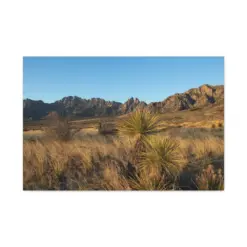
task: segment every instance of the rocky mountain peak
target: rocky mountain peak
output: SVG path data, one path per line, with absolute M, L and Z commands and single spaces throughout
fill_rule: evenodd
M 107 101 L 101 98 L 83 99 L 77 96 L 71 96 L 65 97 L 53 103 L 45 103 L 41 100 L 37 101 L 29 99 L 25 99 L 23 102 L 23 107 L 24 119 L 29 119 L 38 120 L 46 116 L 51 112 L 53 116 L 55 111 L 60 114 L 67 115 L 80 118 L 85 117 L 108 116 L 112 116 L 126 114 L 132 112 L 141 107 L 148 107 L 149 110 L 156 112 L 163 113 L 171 111 L 178 111 L 185 110 L 197 107 L 204 107 L 209 105 L 224 104 L 224 85 L 213 86 L 205 84 L 197 88 L 193 88 L 183 93 L 177 93 L 168 97 L 164 100 L 159 102 L 153 102 L 147 105 L 145 102 L 141 101 L 137 98 L 131 97 L 124 103 L 112 101 Z

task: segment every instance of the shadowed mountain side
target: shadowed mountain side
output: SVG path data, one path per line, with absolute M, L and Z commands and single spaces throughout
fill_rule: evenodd
M 147 107 L 153 112 L 164 113 L 191 109 L 202 108 L 207 106 L 224 104 L 224 85 L 217 86 L 213 86 L 206 84 L 197 88 L 191 89 L 183 93 L 178 93 L 168 97 L 164 101 L 147 104 L 137 98 L 132 97 L 123 103 L 112 101 L 106 101 L 100 98 L 85 99 L 75 96 L 71 96 L 65 97 L 53 103 L 45 103 L 41 100 L 37 101 L 29 99 L 25 99 L 23 102 L 23 108 L 24 120 L 30 119 L 35 120 L 39 120 L 50 114 L 50 112 L 56 112 L 60 115 L 64 115 L 78 118 L 87 117 L 97 117 L 118 116 L 130 113 L 141 107 Z

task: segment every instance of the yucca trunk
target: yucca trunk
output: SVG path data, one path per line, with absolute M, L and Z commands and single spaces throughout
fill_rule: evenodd
M 146 147 L 144 141 L 143 142 L 142 138 L 138 138 L 135 144 L 134 149 L 133 160 L 133 164 L 137 166 L 140 164 L 141 160 L 141 155 L 144 151 L 145 153 Z

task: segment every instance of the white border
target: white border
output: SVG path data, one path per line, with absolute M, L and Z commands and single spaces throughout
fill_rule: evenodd
M 35 1 L 28 0 L 18 1 L 9 0 L 0 2 L 1 64 L 1 104 L 2 108 L 1 117 L 1 186 L 0 221 L 1 231 L 0 246 L 161 246 L 223 246 L 227 244 L 237 246 L 247 246 L 243 223 L 246 223 L 246 144 L 246 60 L 246 14 L 245 1 L 212 1 L 184 0 L 164 1 L 127 1 L 95 1 L 53 1 L 49 0 Z M 167 192 L 162 193 L 142 192 L 137 193 L 113 192 L 107 193 L 97 192 L 93 193 L 47 192 L 22 192 L 22 56 L 39 56 L 51 56 L 214 56 L 225 56 L 225 95 L 226 99 L 225 112 L 225 140 L 226 190 L 222 192 Z

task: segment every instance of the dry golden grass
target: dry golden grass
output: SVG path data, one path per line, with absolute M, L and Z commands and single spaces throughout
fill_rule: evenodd
M 87 127 L 89 128 L 84 128 L 79 131 L 79 134 L 93 134 L 91 135 L 96 134 L 98 133 L 98 131 L 96 127 Z
M 215 127 L 216 128 L 222 128 L 224 125 L 224 121 L 222 120 L 210 120 L 208 121 L 204 120 L 202 121 L 186 121 L 181 123 L 174 121 L 162 121 L 159 127 L 160 130 L 162 130 L 166 128 L 176 127 L 193 128 L 212 128 L 213 124 Z
M 44 134 L 44 131 L 40 130 L 27 130 L 29 131 L 24 131 L 24 135 L 27 135 L 32 136 L 37 135 Z
M 201 171 L 199 175 L 197 175 L 196 179 L 196 183 L 199 190 L 224 190 L 224 179 L 223 174 L 221 169 L 218 169 L 217 173 L 212 165 L 208 165 L 206 168 Z
M 56 121 L 55 129 L 50 136 L 40 130 L 24 132 L 23 169 L 23 189 L 28 190 L 188 190 L 222 190 L 224 186 L 224 121 L 223 109 L 209 108 L 204 111 L 199 110 L 157 115 L 141 110 L 121 117 L 100 119 L 88 119 L 81 121 Z M 97 127 L 101 121 L 111 125 L 113 129 L 118 128 L 118 134 L 114 134 L 110 131 L 105 136 Z M 221 113 L 216 113 L 219 109 Z
M 207 137 L 209 138 L 201 139 L 196 139 L 192 140 L 186 139 L 182 139 L 179 141 L 180 145 L 180 151 L 183 155 L 184 160 L 185 158 L 189 161 L 190 160 L 190 156 L 194 156 L 197 159 L 201 159 L 204 157 L 212 157 L 216 158 L 219 157 L 224 154 L 224 142 L 221 138 L 213 137 Z
M 42 139 L 34 142 L 24 141 L 23 154 L 24 189 L 27 190 L 156 190 L 179 189 L 179 183 L 176 181 L 167 180 L 166 174 L 162 171 L 155 173 L 146 173 L 140 172 L 139 168 L 129 162 L 134 154 L 135 139 L 124 137 L 112 136 L 106 137 L 97 135 L 88 135 L 66 142 Z M 199 175 L 192 182 L 200 184 L 200 178 L 205 185 L 205 176 L 200 175 L 202 171 L 207 165 L 215 163 L 216 174 L 218 168 L 223 168 L 224 148 L 224 140 L 210 135 L 206 138 L 182 138 L 178 136 L 173 139 L 178 142 L 179 146 L 176 151 L 176 162 L 178 162 L 180 172 L 183 173 L 183 169 L 191 169 Z M 146 164 L 150 163 L 150 168 L 162 161 L 162 156 L 159 160 L 151 159 Z M 151 151 L 150 154 L 149 158 L 153 156 Z M 202 189 L 202 185 L 197 187 Z

